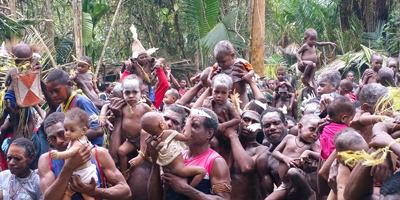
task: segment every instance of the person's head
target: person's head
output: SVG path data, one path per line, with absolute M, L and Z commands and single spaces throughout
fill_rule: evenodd
M 287 134 L 287 122 L 284 114 L 279 109 L 271 107 L 269 107 L 262 113 L 261 118 L 261 126 L 263 130 L 266 139 L 272 144 L 276 146 L 280 143 Z
M 289 69 L 288 72 L 289 75 L 293 75 L 293 70 L 291 69 Z
M 319 101 L 311 101 L 313 102 L 309 102 L 304 106 L 303 115 L 312 114 L 316 113 L 315 112 L 319 107 Z
M 184 89 L 185 87 L 186 89 L 187 83 L 186 79 L 181 79 L 180 82 L 180 88 Z
M 67 148 L 69 140 L 65 138 L 65 132 L 64 123 L 65 117 L 64 113 L 60 112 L 54 112 L 46 117 L 44 121 L 44 129 L 47 136 L 47 141 L 49 142 L 50 146 L 60 151 L 65 151 Z
M 371 56 L 370 61 L 370 65 L 371 63 L 372 69 L 376 72 L 378 72 L 382 67 L 383 60 L 383 56 L 379 53 L 373 53 Z
M 227 40 L 224 40 L 217 43 L 214 49 L 214 55 L 218 64 L 218 66 L 222 68 L 223 69 L 227 69 L 234 64 L 235 56 L 233 45 Z
M 87 56 L 81 56 L 79 59 L 77 67 L 77 71 L 81 73 L 85 73 L 89 71 L 91 64 L 91 59 Z
M 353 118 L 355 114 L 355 105 L 348 97 L 342 96 L 335 98 L 332 102 L 327 108 L 328 114 L 331 120 L 336 123 L 341 123 L 350 126 L 350 123 Z
M 375 106 L 380 97 L 385 95 L 389 90 L 385 87 L 380 84 L 376 83 L 372 83 L 365 85 L 361 90 L 358 96 L 358 100 L 359 100 L 361 105 L 361 109 L 370 113 L 373 114 L 375 110 Z
M 70 96 L 72 92 L 72 83 L 69 79 L 69 74 L 64 71 L 60 69 L 54 69 L 48 74 L 46 82 L 47 89 L 52 99 L 56 104 L 60 104 L 67 101 Z
M 241 119 L 239 136 L 243 138 L 255 139 L 258 133 L 258 131 L 252 131 L 247 128 L 249 126 L 253 124 L 260 123 L 261 117 L 261 113 L 263 112 L 264 108 L 263 108 L 254 101 L 259 101 L 257 100 L 249 102 L 249 103 L 245 108 L 241 116 Z
M 113 97 L 124 98 L 123 96 L 122 85 L 121 83 L 118 83 L 113 87 L 112 94 Z
M 167 130 L 168 129 L 168 125 L 164 118 L 162 114 L 157 112 L 146 112 L 141 118 L 141 126 L 143 130 L 152 135 L 159 135 L 163 130 Z
M 394 74 L 393 70 L 387 67 L 383 67 L 378 71 L 377 78 L 377 82 L 381 84 L 386 87 L 392 86 L 396 86 L 394 84 Z
M 355 78 L 355 73 L 352 71 L 351 71 L 347 72 L 347 74 L 346 79 L 351 80 L 349 81 L 354 82 Z
M 148 58 L 148 54 L 145 52 L 141 52 L 143 53 L 140 53 L 136 59 L 139 64 L 142 65 L 146 64 Z
M 16 65 L 27 62 L 28 60 L 29 62 L 31 61 L 33 52 L 30 46 L 22 42 L 13 47 L 12 52 L 14 60 Z
M 29 166 L 33 161 L 35 157 L 36 153 L 35 147 L 33 143 L 29 140 L 25 138 L 19 138 L 15 140 L 10 144 L 6 157 L 7 159 L 8 168 L 9 168 L 11 173 L 15 175 L 16 177 L 25 178 L 30 174 L 30 170 Z
M 286 68 L 282 66 L 278 67 L 276 74 L 278 80 L 280 81 L 284 81 L 284 80 L 286 76 Z
M 286 116 L 287 126 L 288 129 L 290 129 L 297 125 L 297 121 L 292 117 L 290 116 Z
M 369 148 L 367 143 L 364 139 L 358 132 L 351 128 L 345 128 L 340 131 L 334 136 L 334 140 L 335 148 L 337 152 L 350 151 L 348 150 L 355 151 L 359 151 L 363 150 L 367 151 Z M 341 158 L 341 155 L 338 155 L 337 158 L 340 163 L 344 165 L 345 165 Z
M 339 88 L 339 93 L 340 95 L 344 95 L 352 92 L 353 90 L 353 82 L 351 80 L 347 79 L 342 79 L 344 80 L 341 80 Z
M 202 146 L 207 145 L 209 144 L 211 140 L 217 132 L 218 128 L 218 118 L 216 114 L 211 110 L 207 109 L 208 108 L 198 107 L 200 108 L 195 108 L 191 110 L 191 117 L 193 117 L 192 124 L 192 128 L 191 130 L 192 136 L 191 140 L 186 143 L 190 149 L 194 147 L 194 148 Z
M 110 82 L 105 82 L 104 85 L 106 94 L 107 93 L 111 93 L 113 89 L 112 83 Z
M 181 106 L 175 103 L 173 104 L 172 104 L 167 108 L 166 109 L 163 114 L 164 118 L 168 125 L 168 129 L 175 130 L 179 132 L 183 129 L 185 122 L 186 113 L 184 108 Z
M 274 91 L 276 86 L 275 83 L 275 79 L 271 78 L 271 80 L 270 78 L 268 82 L 269 86 L 269 90 L 270 89 Z
M 280 96 L 280 97 L 284 98 L 288 97 L 288 87 L 287 89 L 286 85 L 281 85 L 283 86 L 278 86 L 278 93 Z
M 304 35 L 304 39 L 309 46 L 314 46 L 316 44 L 317 40 L 317 31 L 315 29 L 309 28 L 305 31 Z
M 214 102 L 218 104 L 222 104 L 226 102 L 228 99 L 229 94 L 233 84 L 232 79 L 231 77 L 225 74 L 217 74 L 212 80 L 212 94 Z
M 66 112 L 65 115 L 64 125 L 65 131 L 65 135 L 66 139 L 71 140 L 71 141 L 75 139 L 79 138 L 85 135 L 90 126 L 89 117 L 87 113 L 83 110 L 80 108 L 72 108 L 72 109 Z
M 176 102 L 179 98 L 179 92 L 175 89 L 169 89 L 165 94 L 164 99 L 164 103 L 170 105 L 168 104 L 172 104 Z
M 337 90 L 340 84 L 341 78 L 339 71 L 335 70 L 326 70 L 319 75 L 317 80 L 318 84 L 317 92 L 318 96 L 321 96 L 323 94 L 328 94 L 333 92 Z
M 140 100 L 142 91 L 142 87 L 143 83 L 140 77 L 137 76 L 133 74 L 132 74 L 124 78 L 122 85 L 122 93 L 125 100 L 130 106 L 132 106 L 138 102 Z
M 319 134 L 317 133 L 318 123 L 320 119 L 317 115 L 311 114 L 309 115 L 304 115 L 301 119 L 299 123 L 297 124 L 298 128 L 298 137 L 304 142 L 309 144 L 313 143 L 319 139 Z
M 400 199 L 400 186 L 399 188 L 400 180 L 400 173 L 395 173 L 387 179 L 381 186 L 380 191 L 380 200 L 395 200 Z
M 387 67 L 393 70 L 394 74 L 394 75 L 398 72 L 399 68 L 399 62 L 397 58 L 390 57 L 389 59 L 388 57 L 387 63 Z

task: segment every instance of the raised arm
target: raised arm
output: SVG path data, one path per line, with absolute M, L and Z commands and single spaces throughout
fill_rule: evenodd
M 334 43 L 332 42 L 316 42 L 316 46 L 325 46 L 330 45 L 335 48 L 338 46 Z
M 265 98 L 262 92 L 258 87 L 256 83 L 255 83 L 253 79 L 249 79 L 251 80 L 245 83 L 248 83 L 253 93 L 254 99 L 258 100 L 259 99 Z
M 242 145 L 239 139 L 237 131 L 231 127 L 230 127 L 225 130 L 225 132 L 229 137 L 230 142 L 231 144 L 231 148 L 235 162 L 236 162 L 239 168 L 242 173 L 254 173 L 255 171 L 255 161 L 256 157 L 252 158 L 245 150 Z
M 298 63 L 302 63 L 301 55 L 299 54 L 302 54 L 306 49 L 306 45 L 308 44 L 304 44 L 297 50 L 296 55 L 296 57 L 298 61 Z
M 360 199 L 365 200 L 374 199 L 378 199 L 377 197 L 373 195 L 374 181 L 373 177 L 370 174 L 371 168 L 373 167 L 366 167 L 359 163 L 356 166 L 352 171 L 348 179 L 348 182 L 345 188 L 344 195 L 345 199 Z
M 54 159 L 66 159 L 70 158 L 75 155 L 76 155 L 76 154 L 80 148 L 82 146 L 72 146 L 71 148 L 67 150 L 62 152 L 58 152 L 54 150 L 51 151 L 51 157 Z
M 201 83 L 201 82 L 197 84 L 188 91 L 182 96 L 182 98 L 177 101 L 177 104 L 183 105 L 187 105 L 190 104 L 191 101 L 203 87 Z
M 202 94 L 196 101 L 192 107 L 193 108 L 202 107 L 203 105 L 203 103 L 207 97 L 211 95 L 211 88 L 207 88 Z
M 172 74 L 171 72 L 170 77 L 170 79 L 172 83 L 172 85 L 175 89 L 179 90 L 180 86 L 178 82 Z
M 363 125 L 373 125 L 379 122 L 392 122 L 393 120 L 394 119 L 386 116 L 376 115 L 367 114 L 366 112 L 366 114 L 362 114 L 360 117 L 360 123 Z

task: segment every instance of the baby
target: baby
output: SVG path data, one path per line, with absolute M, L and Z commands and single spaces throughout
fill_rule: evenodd
M 317 64 L 317 58 L 315 46 L 325 46 L 330 45 L 335 48 L 338 46 L 334 43 L 330 42 L 317 42 L 317 32 L 315 29 L 309 28 L 305 31 L 304 36 L 304 40 L 307 42 L 301 46 L 298 50 L 296 54 L 296 55 L 298 62 L 298 68 L 303 74 L 301 78 L 302 81 L 305 86 L 309 86 L 313 89 L 315 87 L 314 82 L 314 76 L 317 69 L 316 62 Z
M 70 80 L 74 80 L 78 74 L 82 77 L 85 84 L 89 90 L 97 94 L 99 93 L 99 90 L 97 88 L 96 82 L 94 78 L 94 74 L 90 71 L 91 65 L 91 59 L 87 56 L 82 56 L 78 59 L 75 60 L 78 62 L 78 63 L 76 71 L 71 75 L 70 76 Z
M 295 103 L 294 105 L 295 98 L 295 94 L 291 93 L 289 93 L 288 88 L 285 84 L 281 84 L 277 86 L 277 90 L 274 94 L 272 105 L 272 107 L 277 107 L 275 108 L 283 109 L 282 112 L 286 115 L 294 117 L 296 120 L 297 118 L 297 107 Z
M 318 127 L 319 118 L 315 115 L 305 115 L 298 124 L 298 129 L 299 131 L 297 136 L 288 134 L 273 152 L 272 156 L 279 161 L 279 175 L 283 183 L 265 200 L 272 200 L 285 199 L 291 188 L 290 183 L 296 183 L 300 188 L 308 199 L 315 199 L 316 195 L 309 185 L 310 180 L 310 176 L 300 168 L 305 167 L 305 162 L 311 162 L 310 158 L 317 160 L 319 159 L 319 149 L 318 144 L 314 143 L 318 140 L 319 136 L 316 131 Z
M 396 85 L 395 86 L 394 74 L 393 70 L 387 67 L 383 67 L 378 71 L 377 78 L 377 82 L 386 87 L 395 87 Z
M 172 104 L 176 102 L 179 98 L 180 94 L 179 93 L 176 89 L 169 89 L 165 94 L 163 102 L 163 104 L 161 105 L 159 110 L 162 112 Z
M 339 86 L 339 94 L 343 96 L 345 96 L 349 98 L 354 102 L 358 101 L 357 100 L 356 96 L 352 93 L 353 89 L 353 82 L 352 82 L 348 79 L 342 79 Z
M 331 153 L 335 150 L 334 141 L 334 136 L 341 130 L 349 127 L 350 123 L 353 118 L 355 114 L 355 108 L 354 104 L 351 100 L 343 96 L 337 97 L 339 98 L 334 99 L 332 103 L 328 106 L 328 113 L 330 120 L 330 124 L 325 126 L 320 136 L 320 155 L 323 160 L 327 160 Z
M 335 135 L 334 140 L 335 147 L 337 152 L 341 152 L 350 150 L 355 151 L 359 151 L 363 150 L 367 151 L 369 149 L 368 145 L 362 136 L 353 129 L 351 128 L 347 128 L 342 130 Z M 330 170 L 331 173 L 337 171 L 336 181 L 337 185 L 336 188 L 332 188 L 327 200 L 335 200 L 344 199 L 344 193 L 346 185 L 347 185 L 348 179 L 353 168 L 347 165 L 341 160 L 341 156 L 337 154 L 337 158 L 332 165 L 331 168 L 338 168 L 335 170 Z
M 389 59 L 388 57 L 387 63 L 387 67 L 392 69 L 394 73 L 394 78 L 396 86 L 399 87 L 400 85 L 400 73 L 398 73 L 399 67 L 399 62 L 397 58 L 390 57 Z
M 377 80 L 378 72 L 382 67 L 383 60 L 383 56 L 379 53 L 374 53 L 371 55 L 370 62 L 372 69 L 369 69 L 365 70 L 360 80 L 360 87 L 370 83 L 377 83 Z
M 216 115 L 222 118 L 227 114 L 229 118 L 229 120 L 225 122 L 219 124 L 218 131 L 223 132 L 226 128 L 231 127 L 238 125 L 242 121 L 238 113 L 235 109 L 232 103 L 228 100 L 228 96 L 232 88 L 232 81 L 231 77 L 225 74 L 218 74 L 213 78 L 212 83 L 212 96 L 207 98 L 213 100 L 212 109 L 216 114 Z
M 175 175 L 186 178 L 193 177 L 193 179 L 190 184 L 192 187 L 196 187 L 199 184 L 206 174 L 206 170 L 202 167 L 194 166 L 185 166 L 184 164 L 183 155 L 181 154 L 182 148 L 179 141 L 186 142 L 191 139 L 191 126 L 194 116 L 189 116 L 186 124 L 184 134 L 181 134 L 176 131 L 168 130 L 168 125 L 161 113 L 153 112 L 149 112 L 142 116 L 141 125 L 144 131 L 145 131 L 151 135 L 157 136 L 161 142 L 162 147 L 158 153 L 159 155 L 157 161 L 156 161 L 158 165 L 162 166 L 164 172 L 169 172 Z
M 79 108 L 73 108 L 65 114 L 64 126 L 65 128 L 65 138 L 70 140 L 67 150 L 63 152 L 59 152 L 53 149 L 50 153 L 52 159 L 67 159 L 73 157 L 79 150 L 84 144 L 90 143 L 85 135 L 87 132 L 90 125 L 89 121 L 89 117 L 86 112 Z M 75 175 L 79 175 L 84 184 L 90 184 L 92 177 L 97 184 L 98 179 L 97 174 L 96 165 L 89 160 L 83 165 L 77 168 L 73 173 Z M 66 194 L 65 192 L 64 200 L 71 199 L 73 192 L 67 187 Z M 94 197 L 89 196 L 83 193 L 81 194 L 85 200 L 94 200 Z

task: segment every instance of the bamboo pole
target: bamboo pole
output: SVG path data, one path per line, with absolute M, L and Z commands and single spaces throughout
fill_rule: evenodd
M 251 63 L 256 73 L 261 76 L 264 75 L 264 51 L 265 29 L 265 0 L 254 0 L 252 16 L 252 30 L 251 34 L 252 36 L 251 59 Z
M 74 0 L 72 1 L 73 13 L 73 20 L 74 28 L 73 27 L 74 34 L 74 40 L 75 54 L 77 58 L 83 56 L 83 50 L 82 31 L 82 1 L 80 0 Z
M 94 76 L 96 78 L 98 74 L 103 58 L 111 35 L 113 27 L 115 23 L 115 21 L 117 17 L 120 7 L 123 1 L 124 0 L 119 0 L 119 2 L 116 9 L 111 25 L 105 42 L 100 58 L 97 64 L 97 65 Z M 106 74 L 103 75 L 106 76 Z

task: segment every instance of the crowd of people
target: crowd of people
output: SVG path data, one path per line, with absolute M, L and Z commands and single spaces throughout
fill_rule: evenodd
M 95 199 L 176 200 L 235 199 L 239 200 L 342 199 L 400 199 L 400 173 L 396 173 L 400 151 L 400 119 L 396 117 L 400 91 L 397 87 L 399 82 L 399 61 L 391 57 L 384 63 L 384 57 L 378 53 L 371 54 L 370 67 L 361 75 L 359 83 L 355 83 L 356 73 L 349 71 L 343 80 L 339 70 L 324 70 L 315 78 L 317 68 L 316 47 L 326 45 L 337 46 L 330 42 L 317 42 L 317 31 L 307 28 L 304 38 L 306 42 L 298 51 L 298 70 L 304 74 L 300 79 L 305 88 L 300 92 L 296 75 L 290 69 L 279 67 L 274 78 L 256 76 L 250 62 L 235 57 L 234 49 L 230 41 L 221 41 L 215 45 L 214 53 L 216 63 L 200 72 L 190 79 L 194 87 L 188 87 L 189 80 L 175 78 L 165 59 L 151 57 L 152 50 L 145 50 L 136 38 L 132 50 L 134 55 L 124 62 L 119 83 L 106 83 L 98 88 L 94 75 L 90 72 L 91 60 L 86 55 L 76 59 L 76 71 L 69 74 L 61 69 L 52 69 L 45 79 L 31 83 L 39 88 L 47 104 L 47 109 L 41 110 L 42 101 L 26 103 L 28 97 L 21 97 L 21 88 L 15 88 L 15 81 L 22 80 L 40 70 L 41 66 L 32 56 L 32 50 L 27 44 L 21 43 L 13 47 L 12 53 L 16 65 L 7 76 L 3 96 L 0 140 L 1 144 L 0 200 L 19 199 L 65 199 Z

